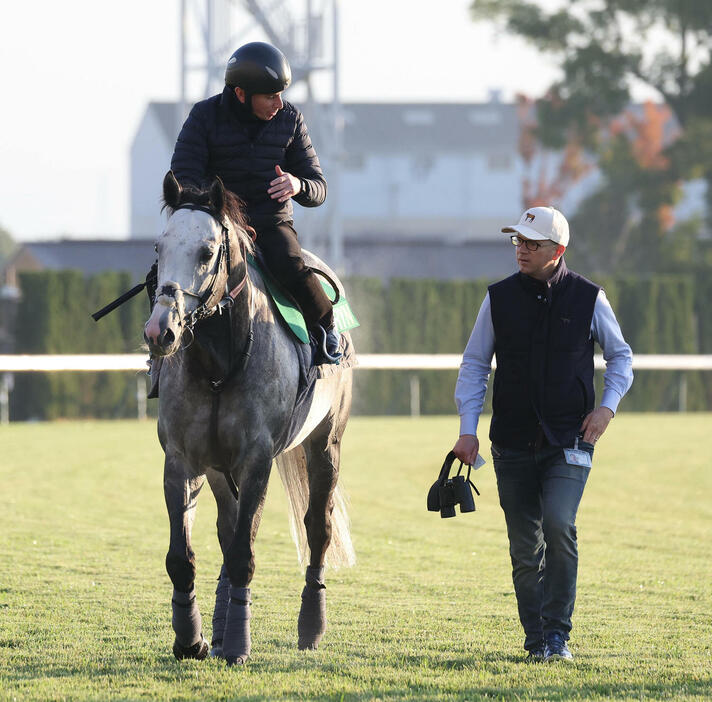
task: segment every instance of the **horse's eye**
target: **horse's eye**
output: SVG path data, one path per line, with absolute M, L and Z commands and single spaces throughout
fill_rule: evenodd
M 210 262 L 213 256 L 213 252 L 212 249 L 206 248 L 201 250 L 200 257 L 200 263 L 206 264 Z
M 154 247 L 153 247 L 155 252 L 157 253 L 158 252 L 158 248 L 157 243 L 154 243 Z

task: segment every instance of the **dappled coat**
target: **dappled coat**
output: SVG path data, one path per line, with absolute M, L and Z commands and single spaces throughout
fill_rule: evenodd
M 310 207 L 321 205 L 326 197 L 326 182 L 301 113 L 295 106 L 286 101 L 272 120 L 255 124 L 246 123 L 243 110 L 233 91 L 227 86 L 222 93 L 197 103 L 192 109 L 178 137 L 171 164 L 171 168 L 181 185 L 207 188 L 217 174 L 227 187 L 245 202 L 250 222 L 254 227 L 291 221 L 294 215 L 291 198 L 282 203 L 271 199 L 267 192 L 270 181 L 276 177 L 275 165 L 300 178 L 303 188 L 293 199 L 303 206 Z

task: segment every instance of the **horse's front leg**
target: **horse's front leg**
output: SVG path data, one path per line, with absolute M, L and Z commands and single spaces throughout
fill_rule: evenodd
M 183 459 L 173 454 L 166 454 L 164 470 L 164 494 L 170 522 L 170 544 L 166 559 L 166 568 L 174 587 L 172 601 L 172 624 L 175 634 L 173 653 L 178 660 L 189 658 L 203 659 L 207 655 L 208 645 L 203 637 L 202 628 L 202 620 L 196 600 L 194 585 L 195 579 L 195 557 L 191 544 L 191 535 L 198 495 L 206 477 L 190 474 Z
M 224 474 L 208 467 L 207 478 L 217 504 L 217 530 L 219 542 L 223 553 L 232 542 L 236 531 L 237 517 L 237 501 L 228 486 L 227 478 Z M 225 626 L 230 597 L 229 591 L 230 585 L 227 570 L 223 562 L 218 579 L 212 624 L 211 657 L 224 657 L 223 648 L 223 642 Z
M 307 568 L 298 623 L 298 646 L 300 650 L 317 648 L 326 630 L 327 625 L 326 612 L 326 587 L 324 581 L 324 571 L 325 555 L 331 540 L 332 528 L 333 494 L 337 483 L 340 458 L 340 437 L 331 431 L 326 431 L 322 434 L 312 435 L 306 442 L 307 467 L 309 486 L 309 504 L 304 519 L 310 555 L 310 562 Z
M 239 495 L 235 531 L 232 539 L 227 547 L 223 546 L 224 562 L 230 582 L 229 594 L 230 598 L 228 607 L 223 640 L 223 653 L 228 665 L 243 664 L 248 660 L 251 649 L 250 618 L 251 594 L 250 585 L 254 572 L 254 544 L 262 513 L 272 462 L 271 451 L 255 449 L 241 466 L 238 484 Z

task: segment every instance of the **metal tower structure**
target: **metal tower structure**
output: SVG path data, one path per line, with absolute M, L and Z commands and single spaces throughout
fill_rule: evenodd
M 294 89 L 303 90 L 304 96 L 299 102 L 305 113 L 313 140 L 319 145 L 319 156 L 328 167 L 329 194 L 325 208 L 325 216 L 311 218 L 310 233 L 305 232 L 305 241 L 309 246 L 328 241 L 329 263 L 335 270 L 343 269 L 343 240 L 339 201 L 343 122 L 339 91 L 339 0 L 180 0 L 180 54 L 181 58 L 179 114 L 179 123 L 184 122 L 190 103 L 222 91 L 226 61 L 235 48 L 248 41 L 265 40 L 280 48 L 286 55 L 291 65 Z M 316 83 L 327 96 L 317 98 Z

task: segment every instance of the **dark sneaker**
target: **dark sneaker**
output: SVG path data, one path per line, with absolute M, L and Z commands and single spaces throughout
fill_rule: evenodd
M 532 663 L 539 663 L 545 661 L 548 653 L 546 644 L 542 639 L 534 648 L 530 649 L 527 657 L 525 662 Z
M 546 646 L 547 650 L 545 658 L 545 662 L 551 662 L 559 660 L 568 661 L 573 661 L 573 656 L 568 648 L 565 637 L 559 632 L 553 632 L 546 635 Z

